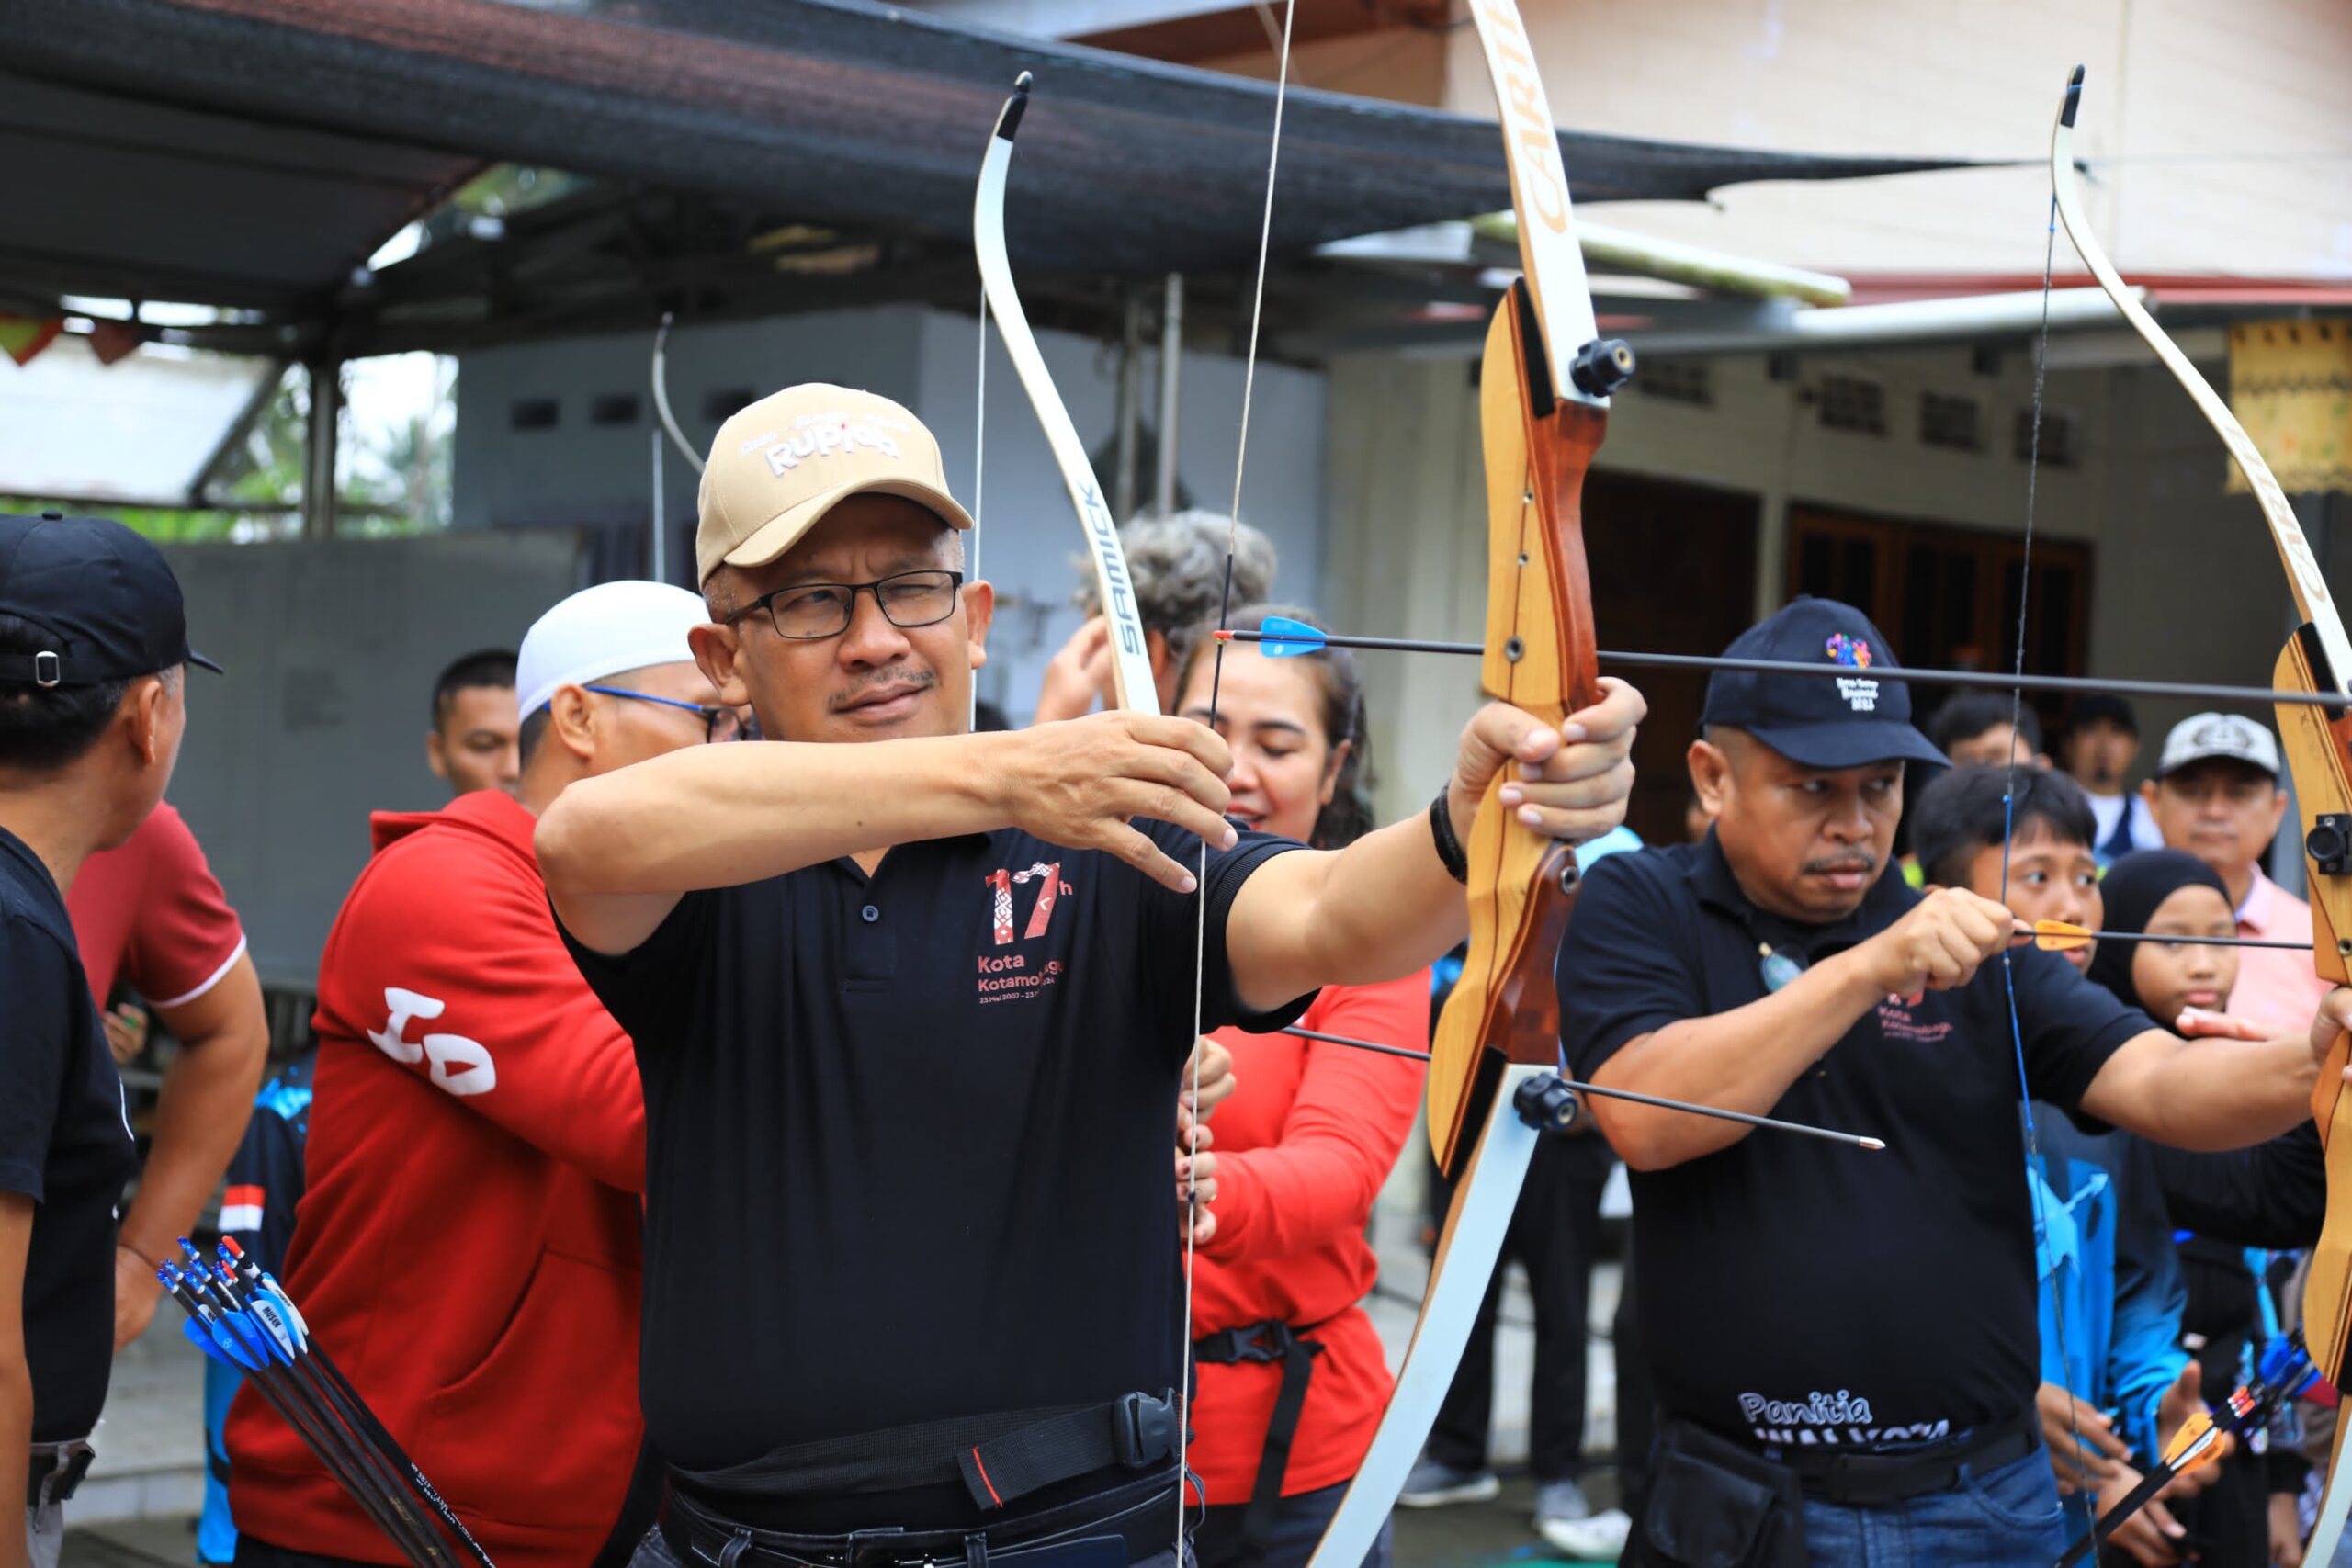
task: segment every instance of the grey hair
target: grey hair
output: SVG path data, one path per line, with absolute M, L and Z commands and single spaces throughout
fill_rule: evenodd
M 1160 632 L 1172 657 L 1181 663 L 1217 617 L 1226 592 L 1226 563 L 1229 538 L 1232 556 L 1231 605 L 1261 604 L 1269 597 L 1279 563 L 1273 543 L 1257 527 L 1204 509 L 1188 509 L 1165 517 L 1138 519 L 1121 529 L 1121 539 L 1144 628 Z M 1075 603 L 1091 615 L 1100 608 L 1090 563 L 1082 556 L 1072 562 L 1083 575 Z

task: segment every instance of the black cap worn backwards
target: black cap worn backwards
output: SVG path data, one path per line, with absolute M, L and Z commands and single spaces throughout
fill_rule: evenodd
M 1896 662 L 1882 634 L 1859 610 L 1837 601 L 1806 596 L 1798 598 L 1738 637 L 1725 651 L 1724 658 L 1834 664 L 1849 671 L 1834 679 L 1718 671 L 1709 682 L 1702 723 L 1741 728 L 1801 766 L 1837 770 L 1898 759 L 1949 766 L 1948 759 L 1910 722 L 1911 705 L 1907 684 L 1893 676 Z
M 35 652 L 0 654 L 0 685 L 85 686 L 153 673 L 187 662 L 218 671 L 219 665 L 188 649 L 182 591 L 157 547 L 138 533 L 112 520 L 49 513 L 37 517 L 0 514 L 0 612 L 28 623 L 54 640 Z

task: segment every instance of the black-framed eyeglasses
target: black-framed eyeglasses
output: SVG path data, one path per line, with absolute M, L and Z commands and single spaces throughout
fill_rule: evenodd
M 582 690 L 620 698 L 652 703 L 682 709 L 699 715 L 705 722 L 706 743 L 736 741 L 744 738 L 747 729 L 737 709 L 720 705 L 701 705 L 620 688 L 602 685 L 585 685 Z
M 727 617 L 727 624 L 735 624 L 764 609 L 777 636 L 790 640 L 814 640 L 835 637 L 849 629 L 858 594 L 870 592 L 887 621 L 901 629 L 911 629 L 944 621 L 955 612 L 964 574 L 956 570 L 927 569 L 893 574 L 866 583 L 799 583 L 764 594 Z

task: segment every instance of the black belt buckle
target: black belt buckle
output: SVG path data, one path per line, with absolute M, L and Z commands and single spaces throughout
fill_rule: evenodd
M 908 1531 L 902 1527 L 881 1527 L 851 1531 L 846 1536 L 842 1562 L 850 1568 L 870 1563 L 896 1563 L 910 1560 L 905 1546 Z
M 1172 1393 L 1157 1399 L 1138 1392 L 1128 1393 L 1113 1403 L 1110 1437 L 1114 1453 L 1123 1465 L 1133 1470 L 1146 1468 L 1174 1450 L 1176 1409 Z

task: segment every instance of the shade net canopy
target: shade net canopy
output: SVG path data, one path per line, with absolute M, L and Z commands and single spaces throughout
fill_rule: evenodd
M 548 4 L 469 0 L 0 0 L 8 49 L 0 74 L 0 143 L 21 220 L 0 236 L 0 295 L 44 288 L 261 306 L 337 288 L 377 244 L 487 160 L 516 162 L 745 204 L 767 218 L 916 239 L 963 242 L 984 141 L 1017 73 L 1035 74 L 1007 205 L 1015 263 L 1113 276 L 1241 268 L 1256 255 L 1275 96 L 1271 83 L 969 28 L 859 0 L 663 0 Z M 1276 253 L 1510 205 L 1500 139 L 1493 121 L 1315 90 L 1294 89 L 1285 111 L 1272 239 Z M 1812 156 L 1569 132 L 1560 139 L 1578 200 L 1694 198 L 1736 182 L 1842 178 L 1961 166 L 1960 159 Z M 1575 117 L 1573 82 L 1555 83 L 1557 111 Z

